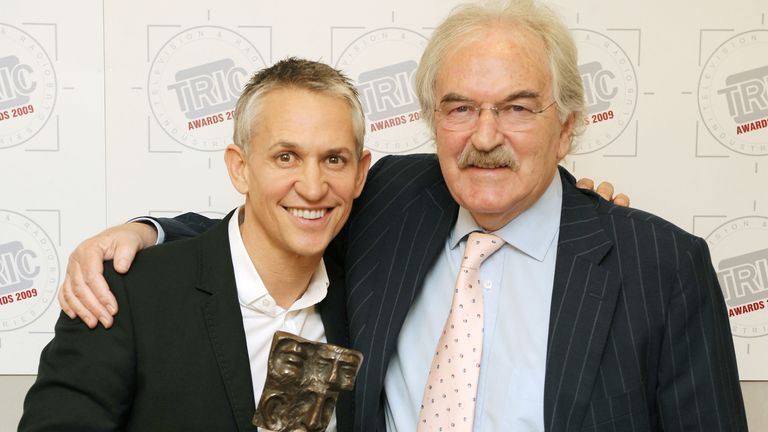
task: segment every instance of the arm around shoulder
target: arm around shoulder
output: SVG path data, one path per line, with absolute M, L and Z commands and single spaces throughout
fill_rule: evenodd
M 79 316 L 88 327 L 94 328 L 100 322 L 106 329 L 112 325 L 112 317 L 118 310 L 118 304 L 102 275 L 103 270 L 102 261 L 112 259 L 116 270 L 121 273 L 128 272 L 137 251 L 155 244 L 159 233 L 155 231 L 154 224 L 159 227 L 166 242 L 195 236 L 205 231 L 219 221 L 193 213 L 187 213 L 172 219 L 161 219 L 148 218 L 152 223 L 142 221 L 120 225 L 110 228 L 95 236 L 82 242 L 69 257 L 66 276 L 59 292 L 58 298 L 63 311 L 71 318 Z
M 212 219 L 196 213 L 188 212 L 172 218 L 158 218 L 154 219 L 160 226 L 164 232 L 165 242 L 175 241 L 180 239 L 194 237 L 205 232 L 221 219 Z

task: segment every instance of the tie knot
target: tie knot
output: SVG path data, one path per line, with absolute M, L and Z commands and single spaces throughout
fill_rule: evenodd
M 478 232 L 471 232 L 468 238 L 461 267 L 475 268 L 479 268 L 483 261 L 499 249 L 505 242 L 495 235 Z

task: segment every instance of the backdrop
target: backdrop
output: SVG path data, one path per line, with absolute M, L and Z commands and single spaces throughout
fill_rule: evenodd
M 59 309 L 55 295 L 64 274 L 68 254 L 80 240 L 134 215 L 173 215 L 186 210 L 221 216 L 242 201 L 228 182 L 220 151 L 231 141 L 232 110 L 242 84 L 252 72 L 290 55 L 325 61 L 346 71 L 358 84 L 368 120 L 366 146 L 376 155 L 434 151 L 430 133 L 423 122 L 412 88 L 414 71 L 430 31 L 457 1 L 434 0 L 216 1 L 3 0 L 0 21 L 0 374 L 35 374 L 40 350 L 50 340 Z M 768 179 L 768 4 L 761 0 L 646 2 L 578 0 L 552 4 L 572 29 L 579 48 L 579 63 L 589 106 L 589 129 L 564 165 L 576 175 L 607 179 L 632 197 L 632 205 L 655 213 L 707 240 L 728 307 L 742 380 L 766 380 L 768 355 L 768 207 L 766 192 Z

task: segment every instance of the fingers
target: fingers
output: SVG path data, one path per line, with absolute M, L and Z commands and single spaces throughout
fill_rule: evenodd
M 58 299 L 60 306 L 65 314 L 71 319 L 73 319 L 77 317 L 76 313 L 68 301 L 68 297 L 71 296 L 71 288 L 69 278 L 67 274 L 63 283 L 58 293 Z
M 626 195 L 622 193 L 620 193 L 614 197 L 613 202 L 615 204 L 621 206 L 629 207 L 630 205 L 630 198 Z
M 596 191 L 600 196 L 609 201 L 619 206 L 629 207 L 630 201 L 629 197 L 625 194 L 621 193 L 617 195 L 613 196 L 614 192 L 614 188 L 612 184 L 608 182 L 602 182 L 598 187 Z
M 117 302 L 106 281 L 103 275 L 103 266 L 101 262 L 92 261 L 83 264 L 83 272 L 85 284 L 83 288 L 92 294 L 96 301 L 92 303 L 91 297 L 81 298 L 93 313 L 97 314 L 100 321 L 105 328 L 109 328 L 112 324 L 112 316 L 116 314 L 118 310 Z
M 133 243 L 129 244 L 125 243 L 117 243 L 115 247 L 113 265 L 116 271 L 120 273 L 125 273 L 129 270 L 132 263 L 138 250 L 138 245 Z
M 96 264 L 92 262 L 81 266 L 79 262 L 69 262 L 73 269 L 69 274 L 70 278 L 69 285 L 71 289 L 65 293 L 66 299 L 76 313 L 90 328 L 94 328 L 99 321 L 105 328 L 111 327 L 113 322 L 112 313 L 101 303 L 100 298 L 107 298 L 114 302 L 114 298 L 110 292 L 108 286 L 102 275 L 103 267 L 101 261 Z M 83 267 L 88 264 L 91 268 Z M 110 307 L 116 310 L 115 306 Z
M 576 186 L 583 189 L 594 190 L 594 183 L 592 179 L 588 178 L 581 178 L 583 179 L 578 180 L 576 184 Z
M 59 299 L 63 310 L 71 319 L 78 315 L 88 327 L 93 328 L 100 322 L 105 328 L 109 328 L 113 322 L 112 315 L 117 312 L 116 302 L 103 277 L 103 261 L 108 253 L 101 244 L 98 237 L 94 237 L 85 241 L 78 246 L 69 258 L 65 280 L 59 292 Z
M 80 301 L 75 294 L 75 286 L 82 281 L 82 277 L 79 266 L 72 256 L 70 257 L 64 282 L 59 292 L 59 300 L 63 310 L 69 317 L 73 319 L 78 316 L 90 328 L 94 328 L 98 322 L 96 318 Z
M 154 245 L 157 239 L 157 233 L 152 225 L 141 223 L 131 223 L 115 227 L 107 231 L 109 240 L 109 244 L 105 245 L 107 249 L 105 255 L 109 258 L 113 259 L 113 264 L 116 271 L 120 273 L 126 273 L 129 269 L 134 259 L 137 252 L 147 246 Z
M 614 188 L 612 184 L 608 182 L 601 182 L 598 186 L 595 192 L 599 195 L 605 200 L 610 201 L 613 199 Z
M 70 318 L 75 318 L 79 317 L 89 328 L 95 328 L 98 323 L 98 321 L 94 315 L 78 300 L 71 289 L 66 291 L 62 290 L 60 294 L 66 301 L 72 311 Z
M 113 325 L 113 316 L 118 310 L 117 302 L 103 276 L 103 261 L 112 259 L 116 272 L 124 273 L 128 271 L 137 251 L 145 244 L 154 244 L 156 233 L 153 228 L 142 224 L 127 224 L 108 229 L 96 236 L 81 243 L 70 256 L 65 280 L 59 292 L 59 300 L 63 310 L 71 319 L 78 315 L 89 327 L 93 328 L 100 322 L 106 329 Z
M 582 178 L 576 182 L 577 187 L 584 189 L 592 190 L 602 197 L 602 198 L 619 206 L 623 206 L 628 207 L 630 204 L 630 198 L 625 194 L 621 193 L 613 197 L 615 191 L 613 185 L 609 182 L 601 182 L 595 190 L 593 180 L 589 178 Z
M 85 293 L 89 292 L 93 294 L 83 296 L 83 304 L 96 314 L 99 322 L 106 328 L 110 328 L 113 324 L 114 319 L 112 315 L 117 314 L 116 301 L 110 291 L 106 280 L 99 274 L 96 279 L 89 281 Z M 79 292 L 76 290 L 76 294 Z

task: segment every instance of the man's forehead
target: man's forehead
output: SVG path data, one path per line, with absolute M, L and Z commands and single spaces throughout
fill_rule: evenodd
M 473 91 L 494 92 L 494 101 L 499 102 L 510 98 L 540 96 L 547 92 L 551 86 L 550 73 L 545 45 L 541 37 L 527 29 L 521 27 L 501 24 L 472 35 L 468 40 L 459 41 L 448 50 L 437 72 L 438 101 L 450 92 L 471 99 Z
M 356 144 L 352 122 L 351 109 L 343 98 L 334 96 L 297 87 L 281 87 L 267 91 L 261 98 L 252 119 L 252 147 L 259 147 L 265 150 L 276 148 L 295 149 L 312 149 L 319 150 L 321 146 L 324 151 L 343 150 L 355 152 Z

